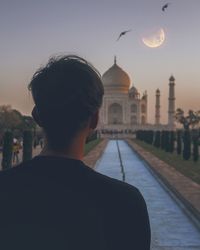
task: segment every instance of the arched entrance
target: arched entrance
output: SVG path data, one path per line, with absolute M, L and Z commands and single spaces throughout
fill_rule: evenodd
M 123 122 L 123 115 L 122 106 L 120 104 L 116 103 L 112 104 L 111 104 L 108 109 L 108 123 L 111 124 L 122 124 Z
M 136 125 L 137 123 L 137 117 L 135 116 L 131 116 L 131 124 Z
M 144 125 L 146 124 L 146 120 L 145 116 L 142 116 L 141 119 L 141 124 Z
M 136 104 L 132 104 L 131 107 L 131 112 L 133 113 L 137 113 L 137 105 Z

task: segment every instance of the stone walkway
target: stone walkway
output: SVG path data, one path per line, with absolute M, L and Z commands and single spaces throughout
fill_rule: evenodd
M 101 158 L 96 165 L 96 170 L 101 173 L 116 179 L 123 180 L 123 173 L 120 161 L 122 162 L 125 175 L 125 182 L 126 182 L 137 187 L 143 195 L 146 201 L 149 213 L 152 235 L 152 243 L 151 250 L 200 250 L 200 232 L 190 219 L 185 213 L 185 211 L 181 206 L 181 202 L 172 198 L 171 192 L 160 181 L 149 169 L 148 165 L 131 149 L 125 141 L 118 141 L 119 151 L 117 147 L 117 142 L 114 140 L 110 140 Z
M 94 149 L 93 149 L 84 157 L 83 161 L 84 163 L 92 168 L 94 168 L 95 165 L 97 161 L 101 156 L 108 142 L 108 140 L 107 139 L 103 139 L 100 143 L 95 146 Z
M 127 140 L 128 143 L 131 148 L 141 157 L 146 161 L 151 168 L 174 193 L 178 196 L 191 212 L 200 222 L 200 185 L 194 182 L 190 179 L 186 177 L 169 165 L 148 152 L 138 145 L 131 140 Z

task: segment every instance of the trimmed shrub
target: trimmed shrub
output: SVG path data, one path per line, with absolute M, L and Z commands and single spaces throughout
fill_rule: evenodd
M 3 139 L 3 151 L 2 168 L 4 169 L 11 168 L 12 166 L 12 159 L 13 143 L 13 133 L 9 131 L 5 132 Z
M 196 162 L 198 161 L 199 157 L 199 150 L 198 137 L 197 137 L 193 139 L 193 161 Z
M 142 131 L 138 130 L 136 132 L 136 138 L 137 140 L 141 140 L 141 132 Z
M 169 147 L 169 152 L 172 153 L 174 152 L 174 147 L 175 139 L 175 135 L 174 131 L 170 131 Z
M 23 137 L 23 162 L 32 159 L 32 150 L 33 136 L 31 131 L 30 130 L 26 130 L 25 132 L 24 130 Z
M 184 148 L 183 149 L 183 159 L 185 160 L 189 160 L 191 156 L 191 137 L 190 132 L 189 130 L 185 130 L 184 132 L 183 139 Z
M 164 129 L 161 133 L 161 149 L 163 149 L 164 151 L 165 147 L 165 132 Z
M 146 142 L 146 144 L 148 139 L 147 138 L 147 131 L 142 131 L 142 141 Z
M 183 131 L 179 130 L 177 132 L 177 153 L 179 156 L 182 152 L 182 132 Z
M 145 131 L 141 130 L 137 130 L 136 133 L 136 139 L 143 141 L 145 141 Z
M 152 145 L 154 140 L 154 131 L 153 130 L 149 130 L 148 133 L 149 140 L 148 143 Z
M 160 131 L 156 131 L 155 133 L 154 146 L 158 148 L 160 148 L 161 144 L 161 132 Z
M 166 152 L 170 152 L 170 132 L 169 131 L 165 131 L 164 136 L 165 140 L 164 138 L 165 144 L 165 150 Z

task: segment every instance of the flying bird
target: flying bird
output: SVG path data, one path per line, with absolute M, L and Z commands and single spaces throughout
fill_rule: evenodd
M 165 3 L 167 4 L 163 5 L 162 10 L 164 13 L 165 9 L 167 9 L 170 4 L 171 3 Z
M 115 41 L 118 41 L 121 37 L 122 36 L 131 31 L 132 30 L 129 30 L 121 32 L 117 40 Z

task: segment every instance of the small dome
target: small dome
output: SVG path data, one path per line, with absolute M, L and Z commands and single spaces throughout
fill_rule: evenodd
M 109 91 L 120 92 L 124 93 L 122 92 L 128 93 L 130 86 L 130 79 L 127 73 L 121 68 L 117 65 L 116 60 L 115 59 L 114 65 L 110 68 L 103 74 L 102 79 L 104 85 L 105 91 Z
M 140 95 L 137 89 L 136 89 L 133 85 L 129 91 L 129 97 L 134 99 L 138 99 Z
M 137 91 L 136 87 L 132 86 L 130 90 L 129 89 L 129 93 L 134 94 L 138 94 L 138 89 Z

